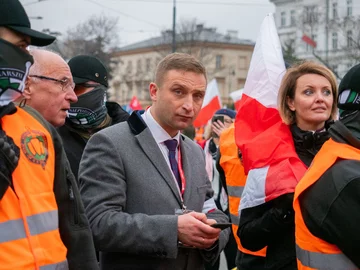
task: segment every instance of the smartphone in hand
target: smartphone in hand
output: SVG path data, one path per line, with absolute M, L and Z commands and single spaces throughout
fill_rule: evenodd
M 215 223 L 211 225 L 210 226 L 214 228 L 218 228 L 222 230 L 223 230 L 227 228 L 231 227 L 232 223 Z

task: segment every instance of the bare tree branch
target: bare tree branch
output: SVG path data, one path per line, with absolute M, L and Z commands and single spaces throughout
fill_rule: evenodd
M 109 71 L 111 77 L 112 66 L 111 55 L 115 50 L 119 39 L 117 26 L 118 18 L 106 16 L 103 14 L 98 16 L 93 16 L 84 22 L 77 25 L 75 27 L 68 30 L 63 43 L 63 48 L 62 52 L 64 57 L 68 59 L 80 54 L 85 54 L 94 56 L 100 59 L 105 65 Z

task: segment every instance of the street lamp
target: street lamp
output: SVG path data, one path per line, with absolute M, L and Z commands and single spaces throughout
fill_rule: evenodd
M 172 36 L 172 52 L 175 52 L 176 50 L 176 0 L 173 0 L 173 19 Z

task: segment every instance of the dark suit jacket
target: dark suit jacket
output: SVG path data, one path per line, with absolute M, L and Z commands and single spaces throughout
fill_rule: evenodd
M 192 249 L 178 248 L 177 231 L 177 217 L 174 210 L 181 208 L 181 199 L 171 171 L 150 131 L 144 123 L 140 115 L 133 113 L 127 123 L 121 123 L 103 130 L 92 136 L 86 147 L 80 164 L 79 175 L 80 188 L 86 210 L 93 233 L 94 239 L 97 249 L 101 251 L 101 269 L 204 269 L 203 260 L 214 261 L 217 257 L 227 242 L 229 229 L 222 231 L 218 244 L 210 251 Z M 184 196 L 184 202 L 188 209 L 201 212 L 205 201 L 213 197 L 213 192 L 205 170 L 205 162 L 202 150 L 199 146 L 186 137 L 182 137 L 180 145 L 181 149 L 183 169 L 186 179 L 186 188 Z M 220 222 L 228 222 L 227 217 L 221 211 L 217 210 L 206 215 Z

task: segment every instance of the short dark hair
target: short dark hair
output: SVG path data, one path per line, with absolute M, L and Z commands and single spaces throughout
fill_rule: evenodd
M 159 63 L 156 69 L 155 78 L 155 82 L 158 86 L 162 85 L 164 78 L 167 72 L 171 70 L 179 70 L 188 72 L 192 72 L 204 75 L 205 79 L 207 79 L 206 70 L 203 64 L 199 60 L 192 56 L 188 54 L 182 53 L 172 53 L 163 58 Z

